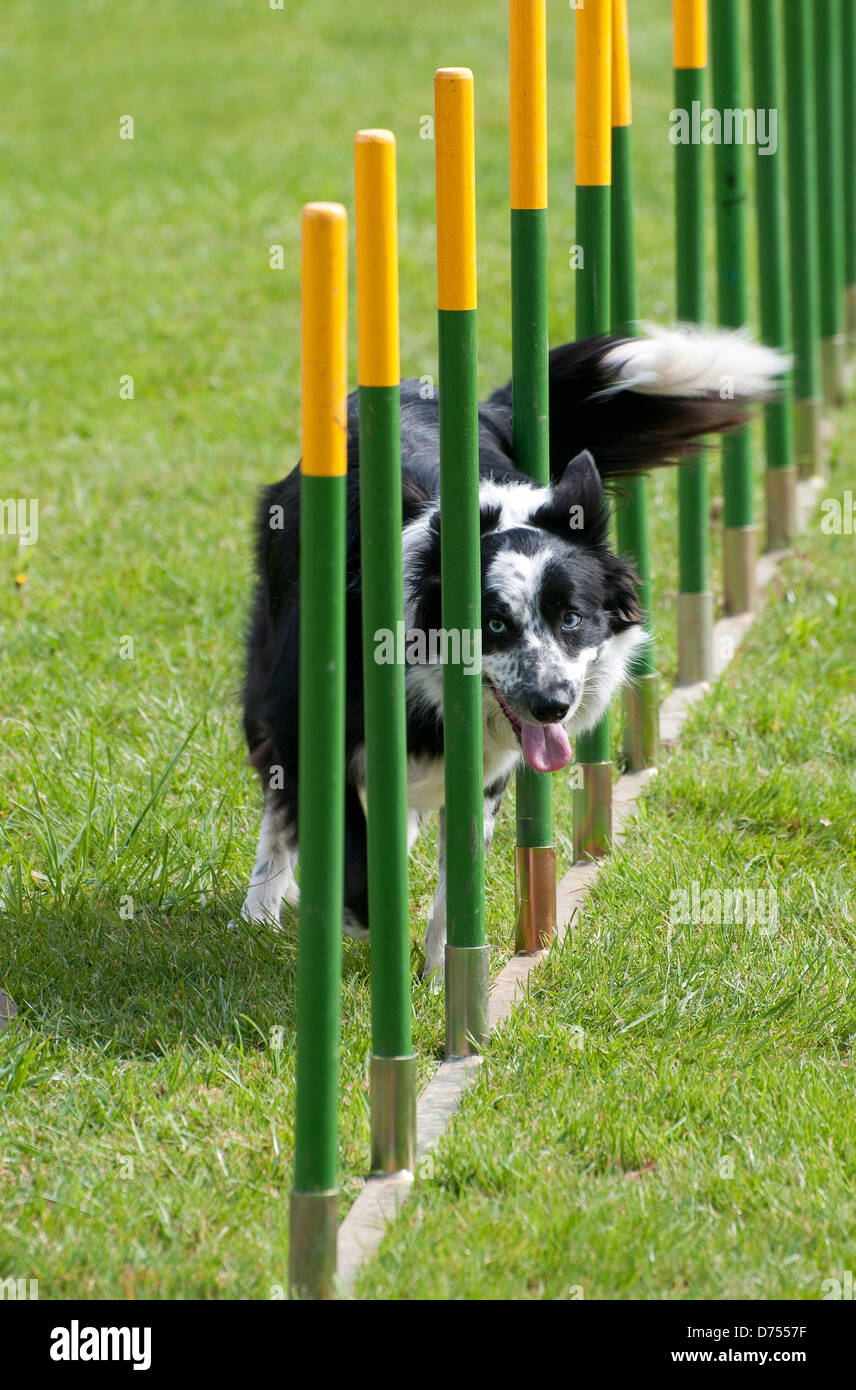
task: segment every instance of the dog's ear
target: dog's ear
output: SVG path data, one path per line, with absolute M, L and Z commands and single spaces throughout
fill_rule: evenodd
M 609 513 L 600 476 L 591 453 L 586 449 L 572 459 L 553 488 L 550 502 L 538 509 L 531 518 L 532 524 L 552 532 L 566 539 L 592 545 L 601 545 L 607 541 Z
M 641 622 L 644 615 L 639 594 L 639 579 L 632 564 L 609 551 L 604 551 L 601 556 L 605 579 L 605 608 L 608 614 L 611 630 L 615 634 L 625 631 L 632 626 Z
M 441 512 L 437 507 L 430 515 L 424 539 L 409 566 L 406 581 L 412 604 L 413 627 L 426 631 L 442 628 L 441 569 Z M 492 533 L 498 526 L 502 511 L 501 504 L 483 502 L 480 508 L 480 532 L 482 536 Z

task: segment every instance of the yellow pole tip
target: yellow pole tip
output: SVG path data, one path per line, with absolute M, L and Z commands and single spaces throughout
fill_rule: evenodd
M 388 145 L 395 145 L 395 136 L 391 131 L 383 129 L 364 129 L 357 132 L 355 136 L 355 144 L 364 144 L 371 145 L 375 144 Z
M 435 83 L 473 82 L 473 74 L 471 69 L 464 67 L 447 67 L 438 69 L 435 74 Z
M 342 204 L 330 202 L 312 202 L 304 205 L 302 212 L 304 222 L 345 222 L 347 218 L 347 210 Z

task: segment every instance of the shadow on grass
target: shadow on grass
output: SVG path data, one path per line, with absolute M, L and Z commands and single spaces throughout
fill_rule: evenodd
M 132 920 L 117 920 L 116 914 L 78 900 L 71 914 L 54 905 L 7 918 L 7 950 L 2 983 L 19 1007 L 19 1021 L 61 1041 L 76 1040 L 107 1044 L 119 1055 L 161 1054 L 178 1044 L 196 1041 L 218 1045 L 228 1038 L 256 1045 L 275 1027 L 283 1027 L 288 1038 L 295 1030 L 297 951 L 297 919 L 295 911 L 284 907 L 281 930 L 242 922 L 234 928 L 228 923 L 239 918 L 240 898 L 231 903 L 215 901 L 198 908 L 156 913 L 138 912 Z M 343 990 L 350 994 L 367 984 L 369 971 L 368 945 L 343 940 Z

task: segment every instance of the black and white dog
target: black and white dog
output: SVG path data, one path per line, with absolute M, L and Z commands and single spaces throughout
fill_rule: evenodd
M 550 354 L 550 459 L 552 487 L 539 488 L 514 468 L 511 386 L 504 386 L 480 407 L 480 471 L 485 842 L 489 843 L 506 784 L 521 759 L 541 772 L 555 772 L 571 760 L 571 738 L 593 727 L 628 674 L 634 649 L 644 641 L 635 570 L 607 546 L 608 511 L 602 481 L 686 458 L 702 436 L 742 424 L 748 402 L 770 395 L 787 364 L 782 357 L 736 333 L 649 329 L 637 339 L 592 339 L 558 348 Z M 298 741 L 299 469 L 264 493 L 258 528 L 258 583 L 248 645 L 243 719 L 252 763 L 261 771 L 265 800 L 259 847 L 243 912 L 246 919 L 278 922 L 281 899 L 296 902 Z M 440 630 L 439 403 L 423 399 L 418 381 L 402 384 L 403 543 L 405 627 L 426 633 Z M 368 929 L 364 780 L 357 395 L 349 398 L 345 899 L 344 931 L 362 937 Z M 441 812 L 440 882 L 426 931 L 426 976 L 443 963 L 445 924 L 442 809 L 444 800 L 442 664 L 428 659 L 406 668 L 408 769 L 411 846 L 424 816 Z

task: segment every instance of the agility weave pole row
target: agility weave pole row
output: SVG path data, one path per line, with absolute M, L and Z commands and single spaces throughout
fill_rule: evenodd
M 388 1226 L 411 1196 L 416 1174 L 405 1172 L 368 1177 L 339 1229 L 339 1260 L 336 1287 L 339 1298 L 352 1298 L 359 1272 L 379 1248 Z M 440 1063 L 419 1097 L 418 1111 L 417 1173 L 452 1123 L 467 1090 L 477 1079 L 481 1058 L 474 1056 Z M 496 979 L 490 995 L 488 1014 L 491 1033 L 503 1025 L 515 1008 L 523 1006 L 529 980 L 547 958 L 548 951 L 514 955 Z M 603 858 L 572 866 L 562 878 L 557 889 L 557 946 L 565 939 L 605 866 Z M 664 700 L 659 713 L 660 746 L 669 750 L 679 743 L 684 723 L 695 705 L 711 692 L 710 680 L 675 687 Z M 614 786 L 614 845 L 620 844 L 629 829 L 637 804 L 655 773 L 651 768 L 623 774 Z M 757 611 L 721 618 L 713 628 L 715 655 L 710 679 L 719 678 L 728 667 L 761 608 Z M 798 482 L 795 512 L 795 531 L 803 530 L 817 503 L 818 478 Z M 784 556 L 780 554 L 762 556 L 757 563 L 756 585 L 762 604 Z
M 370 634 L 396 625 L 402 615 L 398 284 L 394 137 L 388 131 L 360 131 L 355 142 L 363 595 L 369 883 L 372 952 L 371 1169 L 387 1196 L 407 1189 L 416 1163 L 478 1062 L 476 1053 L 557 930 L 550 777 L 525 770 L 518 780 L 515 956 L 489 1000 L 484 904 L 481 685 L 459 665 L 444 663 L 446 902 L 446 1081 L 432 1082 L 418 1105 L 411 1032 L 404 670 L 374 662 Z M 303 854 L 298 985 L 298 1093 L 290 1268 L 291 1290 L 300 1297 L 333 1297 L 336 1291 L 337 1123 L 342 895 L 346 409 L 346 213 L 339 205 L 311 204 L 304 210 L 303 250 L 301 567 L 306 619 L 301 621 L 301 748 L 325 749 L 313 788 L 301 788 L 300 821 L 310 839 Z M 474 116 L 473 75 L 467 68 L 447 68 L 435 74 L 440 392 L 443 627 L 449 631 L 480 631 Z M 794 535 L 795 455 L 801 477 L 815 479 L 822 467 L 818 187 L 812 184 L 816 116 L 839 123 L 843 103 L 817 93 L 815 54 L 834 52 L 835 15 L 844 41 L 844 73 L 856 43 L 853 2 L 833 0 L 813 22 L 807 0 L 790 0 L 785 31 L 789 139 L 808 188 L 790 185 L 789 254 L 807 256 L 806 274 L 792 277 L 796 405 L 786 395 L 767 409 L 767 543 L 777 549 Z M 585 254 L 577 273 L 577 336 L 632 331 L 637 311 L 632 212 L 630 72 L 626 0 L 589 0 L 576 13 L 577 71 L 576 181 L 577 238 Z M 582 784 L 574 790 L 574 858 L 589 861 L 562 882 L 588 880 L 612 845 L 630 795 L 656 761 L 657 735 L 671 739 L 677 711 L 702 692 L 722 664 L 714 658 L 706 462 L 703 458 L 680 470 L 679 687 L 659 710 L 652 637 L 637 669 L 637 690 L 627 700 L 625 754 L 632 778 L 617 783 L 615 819 L 608 719 L 576 746 Z M 510 0 L 512 329 L 515 457 L 534 481 L 549 480 L 546 246 L 547 185 L 545 0 Z M 756 559 L 748 426 L 724 442 L 726 606 L 742 632 L 751 620 L 757 576 L 764 581 L 772 561 Z M 748 319 L 743 151 L 732 145 L 715 150 L 719 318 L 740 327 Z M 704 170 L 699 142 L 676 150 L 678 317 L 686 321 L 704 320 Z M 758 171 L 762 334 L 772 346 L 788 347 L 787 261 L 782 171 Z M 707 50 L 706 0 L 674 0 L 675 97 L 684 110 L 703 100 Z M 737 0 L 712 0 L 715 111 L 740 106 L 740 8 Z M 778 0 L 752 0 L 753 74 L 759 101 L 777 101 L 781 82 Z M 619 548 L 636 559 L 651 632 L 646 486 L 633 482 L 616 508 Z M 852 305 L 853 208 L 842 199 L 838 308 Z M 836 356 L 825 352 L 827 402 L 837 400 Z M 838 177 L 851 141 L 838 140 Z

